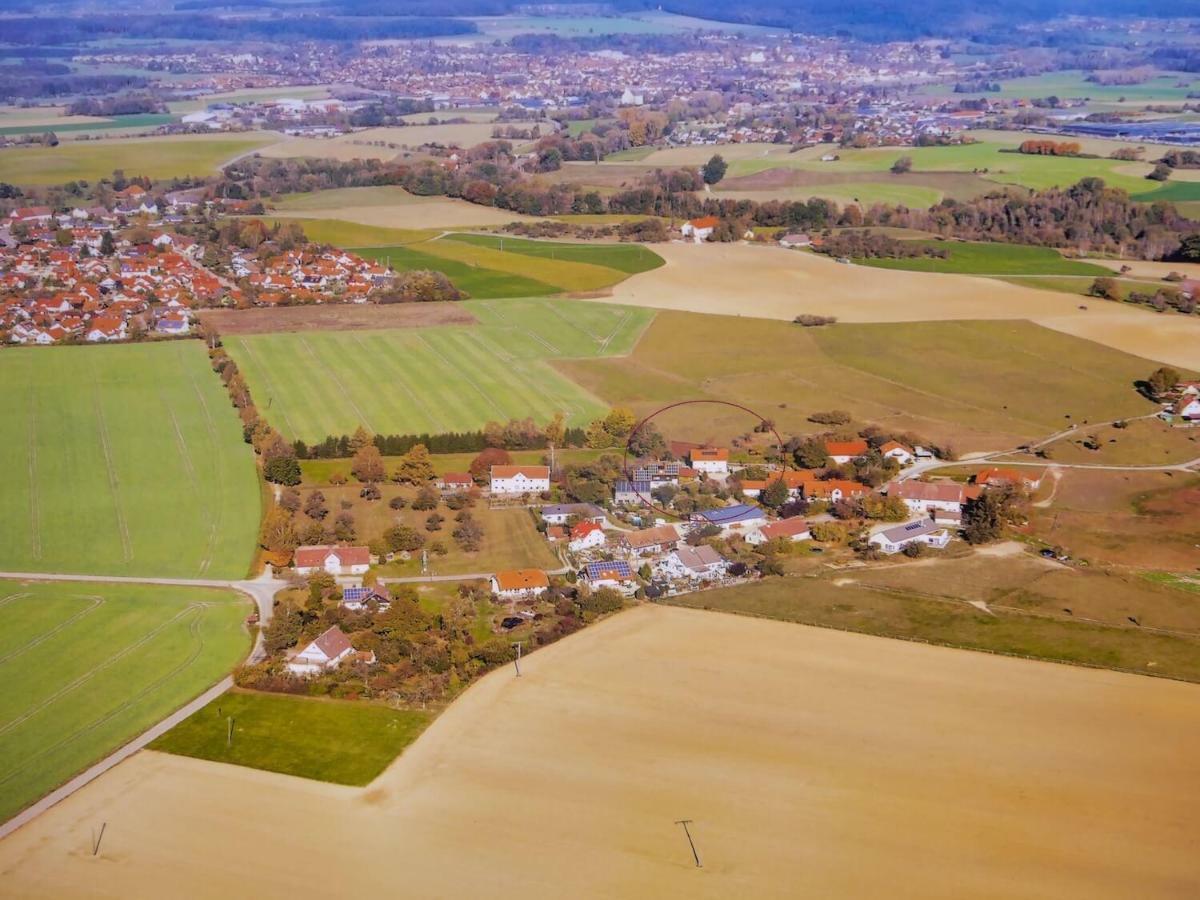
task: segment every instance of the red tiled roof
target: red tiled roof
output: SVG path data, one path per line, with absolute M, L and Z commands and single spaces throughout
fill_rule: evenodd
M 785 537 L 791 537 L 808 532 L 809 526 L 805 519 L 798 517 L 792 517 L 765 525 L 759 529 L 761 534 L 769 540 Z
M 830 456 L 846 456 L 855 457 L 864 454 L 868 451 L 868 443 L 864 440 L 853 440 L 851 441 L 826 441 L 825 444 L 826 453 Z
M 296 548 L 294 555 L 295 565 L 299 568 L 323 567 L 326 558 L 332 553 L 336 554 L 342 566 L 369 565 L 370 561 L 370 549 L 364 546 L 309 545 Z
M 491 468 L 491 477 L 506 479 L 522 474 L 529 479 L 549 479 L 549 466 L 540 466 L 498 465 Z
M 549 587 L 548 575 L 542 570 L 536 569 L 500 570 L 494 575 L 498 588 L 502 591 L 519 590 L 542 589 Z
M 328 629 L 314 640 L 310 646 L 315 646 L 323 652 L 327 658 L 334 659 L 353 648 L 348 638 L 340 628 L 335 625 Z

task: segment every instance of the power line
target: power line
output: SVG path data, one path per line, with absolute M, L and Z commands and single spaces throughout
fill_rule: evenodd
M 695 843 L 691 834 L 689 826 L 693 823 L 693 820 L 683 819 L 685 820 L 676 820 L 675 824 L 682 825 L 688 840 L 694 859 L 696 868 L 702 867 L 702 865 Z

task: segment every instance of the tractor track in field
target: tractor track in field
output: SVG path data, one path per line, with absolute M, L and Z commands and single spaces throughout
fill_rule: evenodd
M 486 392 L 480 387 L 478 383 L 463 371 L 462 374 L 464 379 L 503 419 L 507 419 L 506 414 Z M 423 344 L 449 368 L 454 371 L 454 365 L 447 357 L 425 339 L 423 335 L 418 334 L 417 339 Z
M 130 533 L 120 501 L 119 480 L 116 470 L 104 412 L 99 395 L 96 391 L 97 379 L 93 378 L 93 390 L 94 406 L 97 417 L 97 424 L 106 466 L 109 485 L 122 546 L 122 551 L 125 562 L 132 562 L 133 556 Z
M 435 422 L 437 427 L 443 431 L 449 430 L 446 426 L 445 420 L 431 410 L 425 403 L 413 390 L 406 379 L 402 378 L 397 380 L 405 393 L 417 408 L 421 409 L 424 414 L 428 416 L 431 421 Z M 370 357 L 370 351 L 359 335 L 354 335 L 354 342 Z
M 358 417 L 359 423 L 372 432 L 377 431 L 359 406 L 337 373 L 335 369 L 322 362 L 310 345 L 306 337 L 300 336 L 299 341 L 315 365 L 321 370 L 327 373 L 341 392 L 342 396 L 348 403 Z
M 0 666 L 20 656 L 43 643 L 81 618 L 93 612 L 106 602 L 105 598 L 95 595 L 82 595 L 82 599 L 92 600 L 90 604 L 45 632 L 33 638 L 25 644 L 0 657 Z
M 632 317 L 632 311 L 626 310 L 624 314 L 618 322 L 611 333 L 604 339 L 598 348 L 599 354 L 605 355 L 608 347 L 617 334 L 622 330 Z
M 193 665 L 205 648 L 205 640 L 200 626 L 207 603 L 191 604 L 185 611 L 197 609 L 198 613 L 189 624 L 188 631 L 194 639 L 194 648 L 192 653 L 170 670 L 144 686 L 138 692 L 104 715 L 47 747 L 39 748 L 39 754 L 29 759 L 23 764 L 0 776 L 0 785 L 3 785 L 32 765 L 65 745 L 98 728 L 120 715 L 157 689 Z
M 37 391 L 31 391 L 31 399 L 27 449 L 29 485 L 30 538 L 32 558 L 36 560 L 42 560 L 42 549 L 40 529 L 40 506 L 37 483 Z M 32 378 L 29 383 L 34 383 Z
M 30 719 L 65 696 L 88 682 L 95 677 L 152 640 L 176 621 L 200 605 L 192 603 L 151 630 L 136 641 L 60 688 L 36 705 L 28 709 L 19 716 L 0 726 L 0 737 Z
M 562 350 L 531 330 L 522 327 L 511 319 L 508 315 L 496 308 L 489 302 L 483 302 L 483 307 L 492 312 L 500 319 L 507 323 L 506 327 L 512 328 L 519 333 L 524 333 L 538 343 L 556 355 L 561 356 L 565 355 Z
M 32 595 L 24 591 L 23 593 L 16 593 L 7 595 L 0 599 L 0 608 L 1 608 L 16 600 L 23 599 Z
M 225 473 L 218 452 L 220 441 L 207 401 L 193 371 L 189 371 L 189 378 L 203 413 L 206 427 L 212 446 L 211 460 L 216 477 L 217 487 L 214 500 L 209 507 L 210 532 L 205 554 L 200 563 L 198 570 L 198 575 L 205 575 L 215 554 L 223 518 L 224 500 L 226 493 Z M 177 352 L 181 354 L 181 347 Z

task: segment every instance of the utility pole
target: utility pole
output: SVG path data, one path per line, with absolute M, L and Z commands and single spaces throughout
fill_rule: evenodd
M 103 821 L 98 838 L 93 831 L 93 856 L 99 855 L 98 854 L 100 847 L 106 828 L 107 823 Z
M 516 648 L 517 654 L 514 662 L 516 674 L 516 677 L 521 677 L 520 663 L 522 652 L 522 648 L 523 642 L 519 641 L 513 643 L 512 646 Z
M 701 861 L 699 856 L 693 839 L 690 833 L 689 825 L 694 821 L 685 819 L 683 820 L 676 820 L 675 824 L 682 825 L 688 840 L 694 859 L 696 868 L 702 867 Z

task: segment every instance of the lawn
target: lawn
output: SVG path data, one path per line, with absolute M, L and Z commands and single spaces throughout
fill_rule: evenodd
M 114 170 L 121 169 L 129 176 L 147 176 L 156 180 L 190 175 L 207 176 L 238 155 L 252 151 L 278 139 L 274 136 L 261 134 L 211 136 L 180 136 L 72 142 L 65 142 L 56 147 L 32 147 L 0 150 L 0 181 L 23 185 L 57 184 L 72 180 L 94 181 L 111 176 Z
M 0 570 L 230 579 L 244 577 L 253 557 L 260 514 L 260 501 L 253 454 L 243 440 L 241 425 L 198 340 L 136 345 L 13 349 L 0 353 L 0 382 L 7 388 L 0 396 L 0 468 L 8 474 L 0 495 Z
M 493 299 L 550 295 L 561 292 L 558 287 L 513 273 L 472 265 L 468 263 L 434 256 L 408 246 L 354 248 L 353 252 L 384 262 L 398 271 L 425 269 L 439 271 L 446 275 L 458 289 L 475 299 Z M 429 247 L 428 242 L 416 246 Z
M 495 301 L 465 301 L 462 305 L 476 316 L 480 324 L 354 332 L 325 332 L 229 336 L 226 344 L 244 372 L 259 405 L 287 436 L 315 442 L 331 434 L 351 434 L 361 423 L 374 433 L 436 433 L 479 429 L 488 421 L 531 416 L 542 423 L 562 411 L 571 424 L 584 425 L 605 409 L 603 403 L 549 366 L 548 360 L 628 354 L 654 315 L 653 311 L 598 304 L 536 299 Z
M 602 266 L 632 275 L 656 268 L 664 264 L 663 259 L 645 245 L 624 243 L 569 243 L 494 236 L 467 234 L 450 234 L 446 239 L 528 256 L 571 261 Z
M 937 241 L 915 241 L 916 245 L 934 248 L 949 254 L 947 258 L 921 257 L 898 259 L 855 259 L 857 263 L 883 268 L 933 272 L 988 275 L 1053 275 L 1112 276 L 1112 270 L 1095 264 L 1067 259 L 1051 248 L 1015 244 Z
M 251 607 L 234 592 L 138 585 L 24 583 L 7 581 L 0 583 L 0 677 L 6 687 L 0 699 L 0 822 L 6 819 L 165 717 L 225 676 L 249 652 L 250 642 L 242 621 Z
M 150 744 L 154 750 L 346 785 L 362 786 L 371 782 L 422 732 L 432 717 L 427 712 L 399 710 L 365 702 L 328 700 L 236 691 L 225 694 Z M 233 721 L 232 741 L 228 740 L 230 717 Z
M 1133 578 L 1119 580 L 1102 574 L 1090 575 L 1061 568 L 1045 576 L 1022 560 L 942 560 L 929 567 L 902 566 L 884 570 L 862 570 L 847 578 L 771 578 L 748 585 L 678 596 L 670 601 L 676 605 L 738 613 L 864 633 L 1035 658 L 1119 669 L 1200 682 L 1200 639 L 1143 631 L 1125 620 L 1131 612 L 1148 623 L 1194 632 L 1197 618 L 1186 593 Z M 989 604 L 990 613 L 967 604 L 976 599 Z M 1110 624 L 1078 621 L 1083 616 Z
M 1001 449 L 1056 430 L 1073 419 L 1098 421 L 1153 412 L 1154 406 L 1137 394 L 1132 385 L 1155 367 L 1148 361 L 1023 321 L 961 321 L 839 325 L 809 330 L 785 322 L 662 311 L 628 358 L 561 361 L 555 365 L 609 404 L 629 406 L 642 414 L 682 398 L 708 398 L 739 402 L 776 421 L 779 429 L 796 434 L 820 429 L 806 418 L 816 410 L 845 409 L 858 421 L 914 431 L 932 441 L 950 444 L 959 451 Z M 660 425 L 678 439 L 726 440 L 753 427 L 752 417 L 723 407 L 697 406 L 666 412 Z

